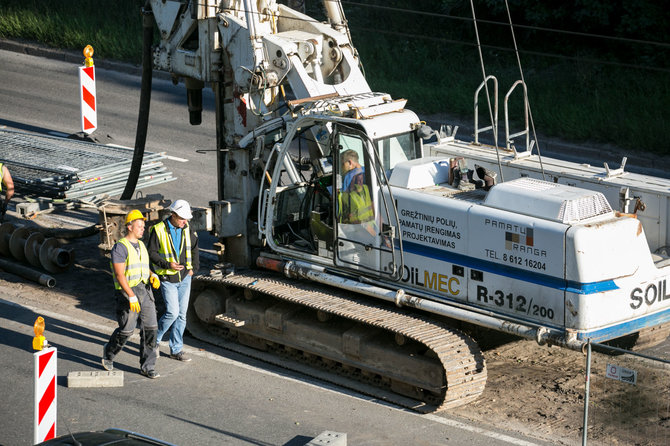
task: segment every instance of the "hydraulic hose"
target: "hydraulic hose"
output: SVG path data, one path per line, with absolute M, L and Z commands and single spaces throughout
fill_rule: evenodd
M 147 1 L 142 9 L 143 25 L 142 75 L 140 101 L 137 130 L 133 158 L 127 182 L 121 198 L 123 200 L 131 199 L 136 187 L 142 166 L 148 126 L 151 96 L 152 72 L 153 15 L 149 1 Z

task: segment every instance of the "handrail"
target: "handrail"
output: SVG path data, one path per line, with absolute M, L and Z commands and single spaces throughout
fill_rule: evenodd
M 477 146 L 479 143 L 478 135 L 489 130 L 493 131 L 494 137 L 497 133 L 498 121 L 498 82 L 496 77 L 489 74 L 476 90 L 474 96 L 474 142 Z M 479 129 L 478 126 L 479 122 L 478 111 L 478 100 L 481 89 L 483 88 L 489 80 L 493 80 L 494 90 L 494 104 L 493 121 L 492 125 Z
M 527 89 L 526 83 L 521 80 L 517 80 L 512 86 L 505 97 L 504 104 L 505 121 L 506 141 L 506 146 L 507 150 L 513 151 L 515 155 L 515 159 L 530 156 L 534 145 L 535 141 L 530 142 L 529 121 L 529 107 Z M 508 100 L 514 90 L 520 83 L 523 87 L 524 101 L 524 130 L 516 133 L 510 134 L 509 125 L 509 121 Z M 519 136 L 523 136 L 524 134 L 526 137 L 525 151 L 517 151 L 515 146 L 513 144 L 513 138 Z

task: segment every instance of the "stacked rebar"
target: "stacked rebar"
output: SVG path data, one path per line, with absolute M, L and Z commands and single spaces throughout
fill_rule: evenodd
M 124 189 L 132 163 L 133 149 L 75 140 L 8 130 L 0 130 L 0 162 L 6 163 L 12 175 L 18 193 L 54 199 L 96 201 L 120 194 Z M 161 161 L 166 155 L 158 153 L 145 152 L 136 190 L 177 179 L 163 166 Z

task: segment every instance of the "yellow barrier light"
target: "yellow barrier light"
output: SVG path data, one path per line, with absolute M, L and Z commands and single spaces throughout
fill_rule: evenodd
M 44 319 L 40 315 L 36 320 L 33 327 L 34 329 L 35 336 L 33 339 L 33 350 L 41 351 L 47 344 L 46 338 L 43 335 L 45 328 L 45 323 Z
M 94 48 L 90 45 L 88 45 L 84 48 L 83 53 L 84 57 L 85 55 L 84 65 L 87 67 L 91 67 L 94 65 L 92 57 L 94 52 Z

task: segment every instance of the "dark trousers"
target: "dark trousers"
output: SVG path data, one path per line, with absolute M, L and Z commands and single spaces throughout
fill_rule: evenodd
M 145 371 L 153 370 L 158 356 L 157 341 L 157 317 L 154 299 L 152 291 L 148 284 L 141 283 L 131 288 L 138 299 L 141 311 L 137 313 L 130 311 L 130 304 L 127 297 L 118 289 L 115 294 L 116 300 L 116 316 L 119 327 L 112 334 L 104 352 L 106 359 L 112 360 L 123 348 L 127 341 L 133 333 L 139 318 L 140 324 L 140 368 Z

